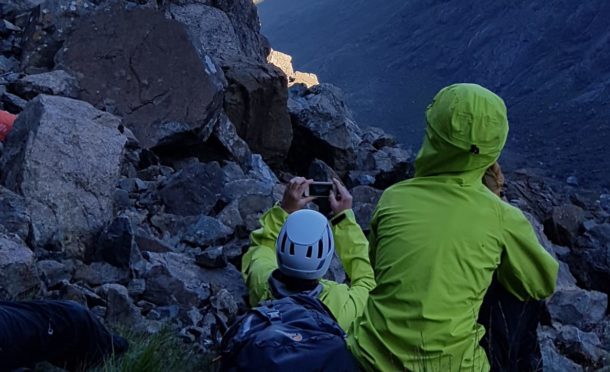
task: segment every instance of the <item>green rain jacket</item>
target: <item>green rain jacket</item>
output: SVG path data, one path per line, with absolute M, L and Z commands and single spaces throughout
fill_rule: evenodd
M 503 286 L 519 299 L 543 299 L 554 291 L 559 265 L 539 243 L 533 229 L 520 210 L 502 201 L 481 183 L 485 170 L 497 160 L 506 141 L 508 126 L 505 103 L 491 92 L 475 84 L 457 84 L 441 90 L 426 111 L 427 125 L 425 139 L 416 159 L 416 177 L 396 184 L 384 191 L 371 221 L 370 254 L 377 285 L 371 292 L 362 317 L 356 320 L 349 334 L 348 345 L 365 370 L 396 371 L 400 370 L 427 371 L 486 371 L 490 368 L 486 355 L 479 343 L 485 331 L 477 322 L 480 306 L 495 271 Z
M 369 292 L 375 285 L 374 276 L 368 254 L 368 241 L 356 221 L 352 210 L 347 210 L 338 215 L 331 220 L 331 226 L 334 238 L 336 251 L 342 263 L 346 273 L 351 278 L 351 286 L 327 280 L 321 280 L 322 290 L 319 296 L 320 300 L 327 306 L 343 329 L 347 331 L 354 319 L 361 314 L 367 300 Z M 242 259 L 242 273 L 249 289 L 249 299 L 251 306 L 256 306 L 260 301 L 273 298 L 268 283 L 272 271 L 278 268 L 276 256 L 276 239 L 288 215 L 281 207 L 275 206 L 263 215 L 260 221 L 262 227 L 251 234 L 251 247 Z

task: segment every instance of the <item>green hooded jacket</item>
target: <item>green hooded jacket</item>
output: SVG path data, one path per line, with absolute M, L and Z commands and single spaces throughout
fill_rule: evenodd
M 340 326 L 347 331 L 355 318 L 361 314 L 367 300 L 369 292 L 375 285 L 374 276 L 369 259 L 368 242 L 356 220 L 352 210 L 347 210 L 332 218 L 331 223 L 336 252 L 341 261 L 346 273 L 351 278 L 351 286 L 328 280 L 320 280 L 322 291 L 319 296 L 320 300 L 325 304 L 337 320 Z M 255 306 L 261 301 L 271 299 L 272 295 L 269 286 L 269 278 L 273 271 L 278 268 L 276 253 L 276 239 L 288 215 L 281 207 L 275 206 L 263 215 L 260 220 L 262 227 L 251 234 L 251 246 L 242 259 L 242 273 L 248 287 L 250 305 Z
M 396 184 L 384 191 L 371 220 L 370 255 L 377 285 L 371 292 L 362 316 L 354 322 L 349 334 L 348 345 L 365 370 L 395 371 L 399 370 L 428 371 L 489 371 L 487 358 L 479 343 L 485 331 L 477 322 L 480 306 L 495 271 L 503 287 L 520 299 L 543 299 L 554 291 L 559 265 L 539 243 L 531 226 L 521 211 L 498 198 L 482 184 L 483 173 L 498 159 L 507 137 L 508 125 L 505 103 L 492 92 L 475 84 L 456 84 L 441 90 L 426 111 L 427 127 L 424 141 L 416 160 L 416 177 Z

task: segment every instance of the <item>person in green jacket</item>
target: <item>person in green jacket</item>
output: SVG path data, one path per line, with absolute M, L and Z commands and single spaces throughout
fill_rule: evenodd
M 508 129 L 507 111 L 503 100 L 489 90 L 474 84 L 457 84 L 441 89 L 426 110 L 427 124 L 424 141 L 416 159 L 414 178 L 394 184 L 384 192 L 373 214 L 369 239 L 371 263 L 374 269 L 377 286 L 372 290 L 362 316 L 356 320 L 348 333 L 348 346 L 365 370 L 398 371 L 487 371 L 489 364 L 485 352 L 478 344 L 486 331 L 477 321 L 481 303 L 494 275 L 505 289 L 520 300 L 545 298 L 554 292 L 559 265 L 539 243 L 531 226 L 521 211 L 503 201 L 482 183 L 483 175 L 498 159 L 507 139 Z
M 303 196 L 306 189 L 314 181 L 298 177 L 291 180 L 286 189 L 280 206 L 276 205 L 264 214 L 260 221 L 262 227 L 251 234 L 251 246 L 242 259 L 242 273 L 249 290 L 249 299 L 251 306 L 255 306 L 261 301 L 290 295 L 298 292 L 309 291 L 325 304 L 336 319 L 341 328 L 347 331 L 355 318 L 361 314 L 368 297 L 368 293 L 375 285 L 374 276 L 368 255 L 368 242 L 356 221 L 352 209 L 352 197 L 348 191 L 338 180 L 334 180 L 337 193 L 331 192 L 329 199 L 334 218 L 329 221 L 318 212 L 302 209 L 315 198 Z M 346 272 L 351 280 L 351 285 L 321 279 L 328 269 L 333 255 L 334 246 Z M 313 241 L 303 244 L 298 243 L 308 239 Z M 297 245 L 290 251 L 290 242 Z

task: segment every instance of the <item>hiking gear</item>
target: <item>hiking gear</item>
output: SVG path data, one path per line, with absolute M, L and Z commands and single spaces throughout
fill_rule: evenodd
M 8 112 L 0 110 L 0 142 L 6 141 L 5 140 L 8 134 L 11 130 L 16 119 L 16 115 L 14 115 Z
M 34 368 L 35 364 L 42 361 L 47 361 L 59 367 L 71 370 L 79 370 L 96 365 L 113 352 L 118 355 L 127 350 L 127 341 L 120 337 L 111 335 L 108 331 L 87 309 L 73 301 L 34 301 L 12 302 L 0 301 L 0 371 L 11 370 L 18 368 Z
M 504 104 L 499 98 L 483 88 L 469 84 L 460 84 L 441 90 L 428 110 L 428 129 L 416 162 L 416 178 L 394 184 L 384 192 L 372 217 L 370 233 L 370 257 L 377 285 L 370 293 L 363 314 L 349 331 L 348 345 L 365 370 L 441 370 L 446 371 L 469 370 L 483 371 L 490 368 L 485 353 L 478 345 L 486 330 L 476 321 L 482 300 L 496 270 L 499 282 L 513 295 L 520 299 L 546 297 L 554 291 L 559 265 L 539 243 L 530 224 L 520 210 L 504 202 L 482 184 L 483 173 L 498 159 L 504 143 L 507 129 Z M 478 155 L 470 151 L 473 144 L 479 148 Z M 462 110 L 453 114 L 453 107 Z
M 319 298 L 329 309 L 338 322 L 342 329 L 346 330 L 356 317 L 360 315 L 365 304 L 370 290 L 375 286 L 374 276 L 368 255 L 368 242 L 357 222 L 352 210 L 347 210 L 331 219 L 331 228 L 334 238 L 336 250 L 346 273 L 351 278 L 351 286 L 323 279 L 319 281 L 322 287 Z M 261 228 L 250 234 L 251 246 L 242 259 L 242 273 L 249 290 L 249 300 L 251 306 L 255 306 L 261 301 L 273 298 L 269 285 L 269 279 L 273 271 L 278 268 L 275 245 L 281 229 L 289 215 L 281 208 L 275 205 L 260 218 Z
M 286 275 L 296 278 L 311 280 L 319 279 L 327 273 L 334 253 L 334 242 L 332 234 L 327 218 L 315 211 L 307 209 L 303 209 L 290 214 L 282 228 L 276 242 L 277 256 L 280 271 Z
M 317 298 L 302 294 L 267 302 L 256 308 L 252 309 L 233 325 L 224 336 L 221 345 L 221 371 L 358 371 L 357 365 L 345 343 L 345 334 L 325 307 Z

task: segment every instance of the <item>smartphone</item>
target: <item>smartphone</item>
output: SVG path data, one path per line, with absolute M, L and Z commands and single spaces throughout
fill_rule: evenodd
M 305 196 L 324 197 L 328 198 L 330 195 L 330 191 L 334 189 L 334 184 L 331 182 L 313 182 L 306 191 Z

